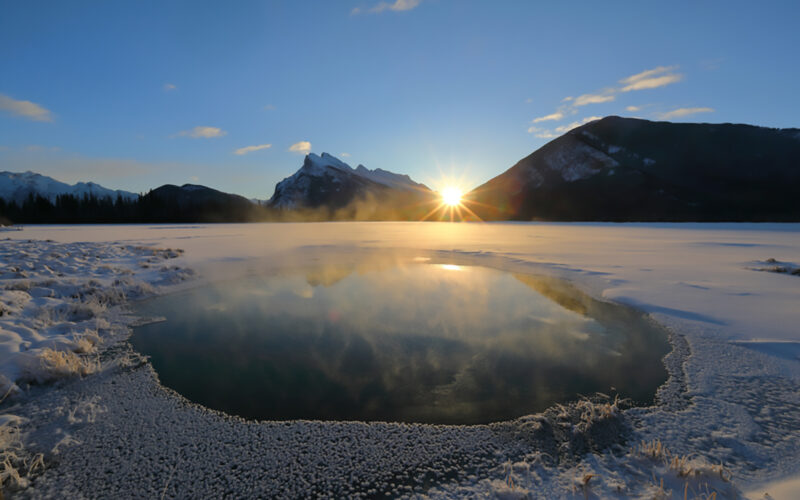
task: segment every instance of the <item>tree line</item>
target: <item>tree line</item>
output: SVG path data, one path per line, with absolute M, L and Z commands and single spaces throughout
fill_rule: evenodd
M 151 191 L 134 199 L 103 197 L 87 194 L 80 196 L 69 194 L 58 195 L 54 201 L 33 192 L 21 203 L 0 198 L 0 224 L 61 224 L 94 223 L 219 222 L 244 222 L 264 220 L 272 220 L 275 214 L 268 207 L 258 204 L 231 199 L 215 199 L 192 202 L 173 200 L 157 195 Z

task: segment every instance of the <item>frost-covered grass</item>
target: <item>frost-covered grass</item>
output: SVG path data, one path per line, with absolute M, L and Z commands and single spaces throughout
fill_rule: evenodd
M 33 386 L 45 388 L 56 383 L 81 379 L 111 367 L 124 365 L 124 359 L 117 358 L 101 363 L 102 352 L 115 343 L 130 321 L 119 308 L 130 300 L 156 294 L 155 284 L 177 282 L 189 275 L 184 269 L 173 266 L 138 274 L 133 270 L 138 262 L 162 262 L 180 256 L 180 250 L 113 244 L 59 244 L 52 241 L 5 241 L 0 245 L 0 387 L 6 408 L 0 414 L 0 485 L 17 490 L 28 486 L 31 475 L 44 469 L 46 454 L 55 455 L 65 448 L 80 443 L 69 434 L 64 434 L 48 451 L 35 453 L 27 450 L 26 437 L 35 426 L 30 419 L 15 418 L 14 413 L 26 399 Z M 69 410 L 66 424 L 93 423 L 100 410 L 94 399 Z M 82 413 L 88 414 L 86 418 L 76 416 Z

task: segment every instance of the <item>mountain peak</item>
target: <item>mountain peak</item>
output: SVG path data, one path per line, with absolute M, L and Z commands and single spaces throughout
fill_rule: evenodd
M 290 209 L 302 207 L 333 206 L 343 206 L 364 195 L 367 191 L 382 192 L 388 188 L 402 190 L 427 189 L 424 185 L 414 182 L 406 175 L 395 174 L 381 169 L 370 170 L 360 164 L 354 169 L 331 154 L 324 152 L 320 155 L 311 152 L 305 156 L 302 167 L 292 175 L 279 182 L 269 204 L 276 208 Z

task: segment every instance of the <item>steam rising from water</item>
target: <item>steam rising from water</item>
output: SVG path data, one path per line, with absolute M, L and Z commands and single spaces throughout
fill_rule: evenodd
M 267 419 L 383 420 L 442 423 L 476 423 L 510 419 L 597 391 L 608 392 L 614 387 L 624 395 L 646 403 L 667 376 L 660 359 L 668 349 L 665 335 L 636 312 L 595 300 L 560 280 L 421 258 L 380 258 L 374 255 L 357 261 L 327 263 L 222 283 L 155 300 L 142 306 L 143 314 L 166 317 L 168 321 L 139 328 L 131 340 L 138 349 L 149 355 L 163 383 L 201 404 L 250 418 Z

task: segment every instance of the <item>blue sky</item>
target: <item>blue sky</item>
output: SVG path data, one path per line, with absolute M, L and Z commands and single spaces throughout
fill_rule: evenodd
M 411 174 L 414 179 L 439 188 L 443 176 L 459 179 L 463 188 L 473 187 L 500 173 L 577 122 L 609 114 L 676 121 L 734 122 L 776 127 L 798 127 L 800 65 L 798 61 L 800 6 L 799 2 L 564 2 L 443 0 L 219 2 L 180 1 L 82 2 L 0 1 L 0 170 L 33 170 L 67 181 L 92 180 L 113 188 L 141 191 L 166 183 L 194 182 L 252 197 L 269 198 L 276 183 L 299 168 L 305 151 L 328 152 L 351 164 Z

